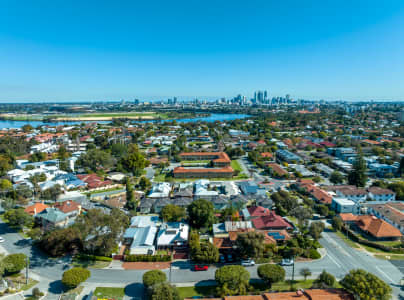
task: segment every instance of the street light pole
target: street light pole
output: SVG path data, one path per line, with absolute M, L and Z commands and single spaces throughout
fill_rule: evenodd
M 26 284 L 28 284 L 28 280 L 29 278 L 28 279 L 29 273 L 29 260 L 27 256 L 26 259 Z
M 292 272 L 292 276 L 291 289 L 293 289 L 294 279 L 295 264 L 295 260 L 294 262 L 295 257 L 293 256 L 292 260 L 293 258 Z

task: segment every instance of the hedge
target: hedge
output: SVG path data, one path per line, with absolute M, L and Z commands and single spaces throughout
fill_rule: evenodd
M 89 270 L 80 267 L 76 267 L 71 269 L 64 272 L 62 278 L 62 283 L 68 288 L 73 288 L 77 287 L 81 283 L 85 281 L 89 278 L 91 274 Z
M 355 234 L 354 232 L 345 226 L 342 226 L 341 231 L 347 233 L 350 238 L 354 241 L 364 245 L 379 249 L 388 252 L 403 254 L 404 252 L 404 248 L 397 248 L 384 245 L 374 242 L 364 239 Z
M 171 255 L 125 255 L 124 260 L 126 262 L 166 262 L 171 261 Z
M 84 254 L 79 254 L 74 257 L 80 260 L 98 261 L 102 261 L 111 262 L 112 260 L 112 258 L 111 257 L 101 256 L 92 255 Z

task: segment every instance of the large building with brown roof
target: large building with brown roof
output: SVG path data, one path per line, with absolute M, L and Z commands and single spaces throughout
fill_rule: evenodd
M 179 154 L 182 160 L 211 160 L 213 164 L 213 166 L 218 167 L 223 167 L 230 166 L 231 162 L 230 158 L 228 156 L 225 152 L 184 152 Z
M 231 178 L 233 175 L 234 170 L 229 165 L 228 167 L 218 168 L 204 168 L 180 167 L 176 167 L 173 171 L 173 176 L 176 178 Z
M 367 209 L 368 207 L 368 212 L 384 220 L 398 229 L 402 233 L 404 233 L 404 203 L 398 202 L 389 202 L 385 204 L 366 204 Z

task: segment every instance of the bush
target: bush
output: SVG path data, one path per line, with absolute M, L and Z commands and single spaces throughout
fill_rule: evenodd
M 38 299 L 44 295 L 44 293 L 43 293 L 38 289 L 40 288 L 34 288 L 32 291 L 32 296 L 36 299 Z
M 92 255 L 84 254 L 79 254 L 74 257 L 80 260 L 98 261 L 112 262 L 112 258 L 111 257 L 101 256 Z
M 321 255 L 316 249 L 312 248 L 310 249 L 305 250 L 304 255 L 307 258 L 313 259 L 317 259 L 321 258 Z
M 257 270 L 258 276 L 263 280 L 271 287 L 273 283 L 277 282 L 282 281 L 285 279 L 285 272 L 284 268 L 278 265 L 274 264 L 267 264 L 263 265 L 260 265 Z
M 77 287 L 81 283 L 85 281 L 89 278 L 91 274 L 89 270 L 80 267 L 76 267 L 71 269 L 64 272 L 62 278 L 62 283 L 69 289 Z
M 26 267 L 26 255 L 21 253 L 16 253 L 18 254 L 11 254 L 5 257 L 4 261 L 3 262 L 5 266 L 5 272 L 8 274 L 12 274 L 20 272 L 22 269 Z
M 163 283 L 167 280 L 166 275 L 165 273 L 160 270 L 151 270 L 143 274 L 143 283 L 146 288 L 149 288 L 155 285 L 155 284 L 159 284 Z
M 125 255 L 124 260 L 126 262 L 166 262 L 171 261 L 171 255 Z

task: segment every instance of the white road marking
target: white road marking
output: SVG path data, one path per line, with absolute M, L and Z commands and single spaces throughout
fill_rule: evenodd
M 328 252 L 328 256 L 338 267 L 343 269 L 343 267 L 338 263 L 336 259 L 334 259 Z
M 379 273 L 380 272 L 388 279 L 393 283 L 394 283 L 394 280 L 390 277 L 382 270 L 377 266 L 375 266 L 378 271 L 379 269 Z

